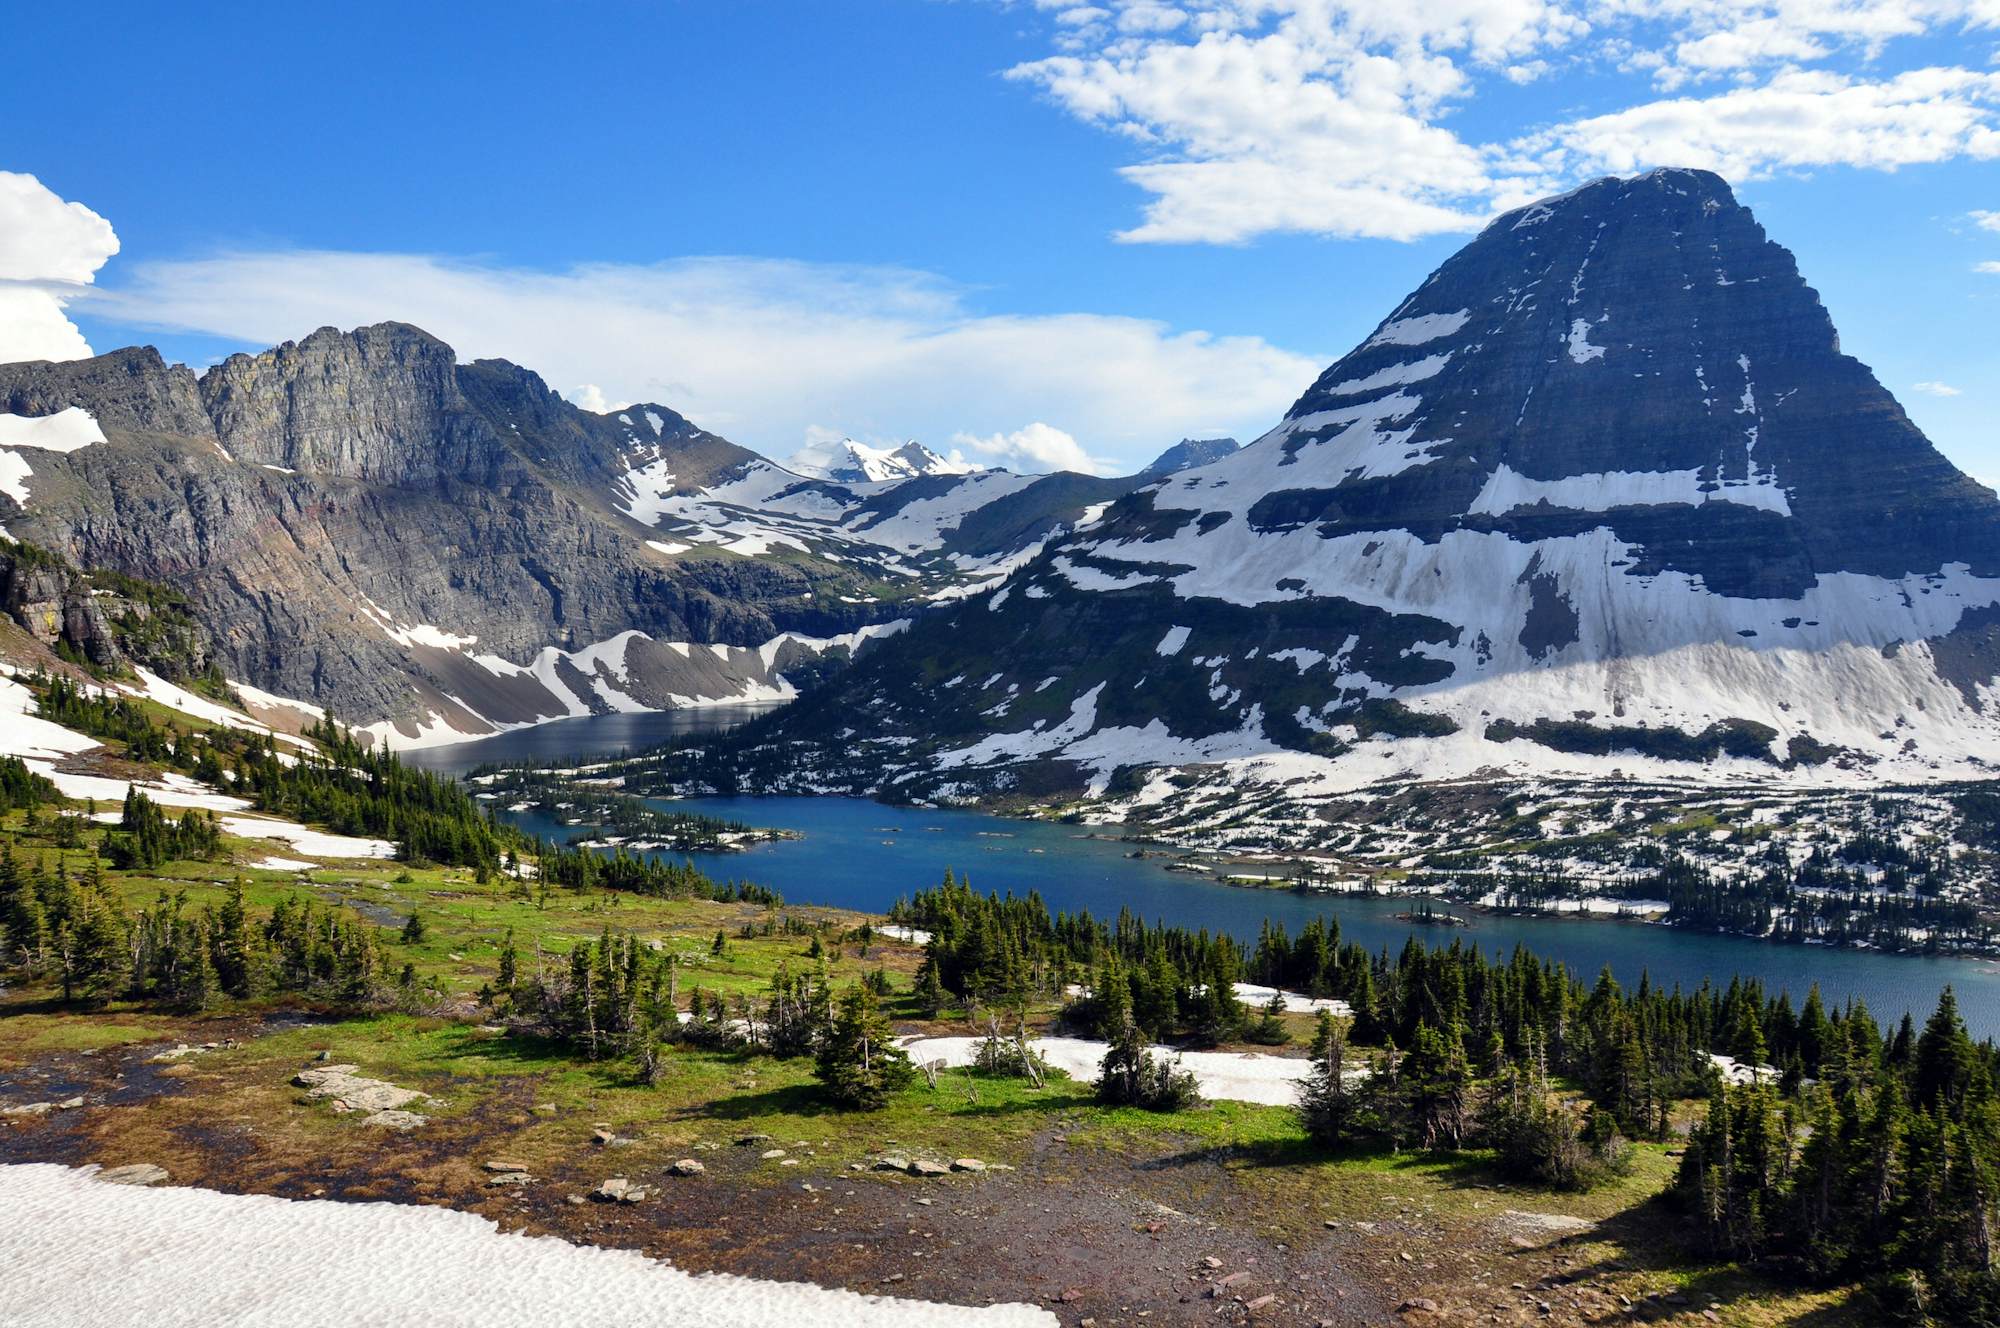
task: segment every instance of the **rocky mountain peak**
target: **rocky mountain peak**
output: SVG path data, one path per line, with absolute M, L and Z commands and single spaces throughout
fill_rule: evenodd
M 1596 182 L 1496 218 L 1315 381 L 1274 429 L 1245 448 L 1128 494 L 1090 525 L 1056 540 L 998 591 L 933 618 L 773 730 L 806 737 L 820 720 L 912 739 L 905 792 L 922 789 L 926 751 L 958 787 L 1060 786 L 1060 769 L 1099 789 L 1144 766 L 1246 762 L 1247 777 L 1344 783 L 1525 768 L 1597 773 L 1674 762 L 1746 761 L 1755 770 L 1893 769 L 1914 779 L 1967 773 L 2000 755 L 2000 503 L 1932 448 L 1866 366 L 1841 352 L 1829 313 L 1786 252 L 1713 173 L 1668 170 Z M 1279 751 L 1327 762 L 1258 764 Z M 933 679 L 984 679 L 945 691 Z
M 237 459 L 326 475 L 377 481 L 408 482 L 462 469 L 479 442 L 456 378 L 456 356 L 450 346 L 412 325 L 390 322 L 343 331 L 329 327 L 257 354 L 234 354 L 201 377 L 201 394 L 221 445 Z
M 206 439 L 212 432 L 194 372 L 184 365 L 169 365 L 155 347 L 128 347 L 86 360 L 16 364 L 0 380 L 0 414 L 31 416 L 50 415 L 86 401 L 101 426 Z
M 845 484 L 880 483 L 931 475 L 956 475 L 974 473 L 979 467 L 945 458 L 914 439 L 892 448 L 871 446 L 848 437 L 837 442 L 812 443 L 783 461 L 785 468 L 804 476 Z
M 1163 476 L 1210 463 L 1232 454 L 1241 447 L 1234 437 L 1200 439 L 1186 438 L 1165 450 L 1142 471 L 1141 475 L 1149 477 Z

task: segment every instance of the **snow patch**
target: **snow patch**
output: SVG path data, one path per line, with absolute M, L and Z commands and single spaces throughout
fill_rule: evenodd
M 1470 319 L 1470 310 L 1461 310 L 1456 312 L 1419 315 L 1390 321 L 1386 323 L 1363 345 L 1363 349 L 1387 345 L 1421 345 L 1456 333 L 1462 329 Z
M 1056 1328 L 1055 1315 L 1024 1303 L 970 1308 L 723 1274 L 691 1274 L 631 1250 L 574 1245 L 551 1237 L 504 1233 L 488 1218 L 439 1206 L 299 1200 L 189 1188 L 113 1185 L 53 1163 L 0 1166 L 0 1267 L 0 1321 L 72 1328 L 128 1321 L 140 1305 L 148 1323 L 167 1328 L 198 1328 L 229 1322 L 323 1328 L 352 1324 L 422 1323 L 459 1328 L 536 1328 L 547 1324 L 647 1322 L 678 1328 L 761 1328 L 784 1323 L 835 1328 Z

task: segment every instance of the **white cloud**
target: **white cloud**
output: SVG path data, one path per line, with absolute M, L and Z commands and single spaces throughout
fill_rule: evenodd
M 599 386 L 593 383 L 583 383 L 563 391 L 562 395 L 573 404 L 584 410 L 599 414 L 604 414 L 627 409 L 632 403 L 628 401 L 615 401 L 609 398 Z
M 1061 16 L 1050 34 L 1055 53 L 1007 70 L 1078 119 L 1129 139 L 1139 156 L 1120 172 L 1149 195 L 1140 223 L 1118 234 L 1124 241 L 1240 243 L 1274 231 L 1404 239 L 1474 228 L 1494 212 L 1598 174 L 1664 166 L 1709 166 L 1742 178 L 1835 165 L 1887 170 L 1914 163 L 2000 157 L 2000 75 L 1970 67 L 1896 68 L 1888 53 L 1899 38 L 1942 37 L 2000 27 L 1995 0 L 1166 0 L 1119 0 Z M 1458 130 L 1456 117 L 1491 84 L 1537 82 L 1610 68 L 1645 75 L 1677 98 L 1612 90 L 1609 110 L 1602 80 L 1579 78 L 1580 91 L 1552 90 L 1542 103 L 1592 105 L 1594 112 L 1475 139 Z M 1691 89 L 1720 80 L 1735 85 L 1697 96 Z
M 39 359 L 63 360 L 87 357 L 93 352 L 63 310 L 77 288 L 91 282 L 98 268 L 120 248 L 109 222 L 83 205 L 64 201 L 32 175 L 0 171 L 0 363 Z
M 2000 211 L 1990 211 L 1974 210 L 1969 215 L 1975 224 L 1985 230 L 2000 232 Z
M 137 265 L 118 290 L 98 293 L 106 312 L 139 325 L 210 333 L 264 346 L 330 323 L 345 327 L 390 319 L 413 322 L 452 344 L 463 358 L 506 357 L 595 402 L 660 400 L 719 433 L 776 456 L 790 454 L 815 426 L 861 437 L 1007 436 L 1023 419 L 1044 421 L 1106 455 L 1140 463 L 1173 438 L 1210 432 L 1261 432 L 1291 404 L 1329 357 L 1289 353 L 1258 338 L 1175 330 L 1155 321 L 1090 314 L 980 314 L 944 279 L 918 271 L 734 258 L 691 259 L 654 265 L 594 265 L 553 272 L 499 267 L 424 256 L 286 250 Z
M 1977 273 L 2000 275 L 2000 261 L 1984 261 L 1975 264 L 1974 269 Z
M 1912 390 L 1921 394 L 1939 397 L 1955 397 L 1961 395 L 1961 389 L 1940 381 L 1922 381 L 1912 384 Z
M 1034 472 L 1064 470 L 1093 474 L 1109 474 L 1118 468 L 1114 462 L 1091 457 L 1073 436 L 1042 422 L 1034 422 L 1017 431 L 980 438 L 963 432 L 951 437 L 954 461 L 963 459 L 963 450 L 968 449 L 983 461 L 1019 471 Z
M 2000 75 L 1949 68 L 1925 68 L 1879 81 L 1859 81 L 1824 71 L 1786 71 L 1760 86 L 1732 90 L 1709 98 L 1657 101 L 1569 123 L 1517 145 L 1556 170 L 1628 172 L 1667 162 L 1711 169 L 1740 180 L 1782 169 L 1842 165 L 1886 169 L 1965 156 L 2000 157 L 2000 130 L 1994 129 L 1994 107 L 2000 100 Z

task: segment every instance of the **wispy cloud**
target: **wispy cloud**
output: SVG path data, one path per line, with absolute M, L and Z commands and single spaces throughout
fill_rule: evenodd
M 1832 166 L 1888 170 L 1916 163 L 2000 157 L 2000 75 L 1989 68 L 1897 65 L 1896 41 L 2000 27 L 2000 13 L 1984 0 L 1742 0 L 1623 0 L 1613 5 L 1574 0 L 1112 0 L 1081 10 L 1037 0 L 1057 13 L 1049 32 L 1052 53 L 1007 71 L 1077 118 L 1131 140 L 1138 156 L 1121 174 L 1150 195 L 1141 222 L 1119 233 L 1124 241 L 1238 243 L 1273 231 L 1403 239 L 1472 228 L 1494 212 L 1590 176 L 1662 165 L 1708 167 L 1742 178 Z M 1558 78 L 1570 73 L 1625 75 L 1612 109 L 1477 139 L 1460 132 L 1453 118 L 1492 86 Z M 1586 100 L 1603 103 L 1601 80 Z
M 1216 336 L 1141 319 L 1077 313 L 983 314 L 950 281 L 922 271 L 724 257 L 643 265 L 588 265 L 553 272 L 505 267 L 431 255 L 284 251 L 223 254 L 197 260 L 140 264 L 98 297 L 100 313 L 143 327 L 208 333 L 258 345 L 296 338 L 322 325 L 350 326 L 391 319 L 415 323 L 455 346 L 462 358 L 502 357 L 530 367 L 586 405 L 655 399 L 748 446 L 782 456 L 797 448 L 815 426 L 866 437 L 977 438 L 1019 462 L 1090 457 L 1141 462 L 1174 438 L 1197 432 L 1261 431 L 1277 419 L 1322 367 L 1324 357 L 1295 354 L 1255 337 Z M 1069 438 L 1074 454 L 1054 446 L 1051 434 Z
M 1940 381 L 1931 380 L 1913 383 L 1911 390 L 1921 394 L 1938 397 L 1956 397 L 1962 394 L 1961 389 Z

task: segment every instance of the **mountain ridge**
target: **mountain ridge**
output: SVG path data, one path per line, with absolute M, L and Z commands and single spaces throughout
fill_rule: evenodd
M 1313 383 L 1275 428 L 1241 451 L 1133 490 L 1087 528 L 1053 541 L 1003 585 L 913 629 L 821 695 L 761 725 L 744 740 L 793 754 L 804 782 L 907 796 L 1125 795 L 1128 808 L 1183 800 L 1210 775 L 1330 794 L 1387 780 L 1464 777 L 1482 770 L 1602 776 L 1618 771 L 1839 781 L 1973 777 L 2000 758 L 2000 727 L 1989 691 L 2000 666 L 2000 502 L 1938 454 L 1864 365 L 1845 355 L 1818 295 L 1717 175 L 1665 170 L 1595 183 L 1495 219 Z M 866 750 L 870 732 L 900 749 Z
M 976 470 L 903 447 L 903 461 L 936 472 L 850 485 L 793 473 L 653 402 L 595 414 L 567 402 L 531 370 L 495 358 L 460 363 L 450 346 L 411 324 L 390 322 L 344 331 L 329 326 L 264 351 L 234 354 L 199 375 L 141 346 L 83 360 L 0 365 L 0 418 L 26 441 L 0 447 L 14 508 L 6 526 L 77 564 L 188 586 L 230 676 L 256 690 L 330 708 L 395 743 L 444 741 L 582 713 L 781 698 L 927 605 L 1000 577 L 1023 554 L 1137 482 Z M 91 422 L 89 445 L 54 451 L 30 438 L 39 420 L 68 412 Z

